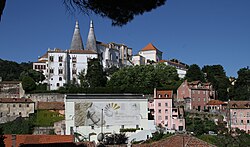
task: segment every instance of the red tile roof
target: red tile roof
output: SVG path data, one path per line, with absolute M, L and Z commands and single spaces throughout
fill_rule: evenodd
M 156 97 L 159 98 L 159 93 L 161 96 L 160 98 L 172 98 L 173 96 L 173 91 L 171 90 L 157 90 L 156 95 L 157 93 Z M 165 96 L 168 95 L 168 97 Z
M 0 98 L 0 103 L 15 103 L 13 102 L 20 103 L 30 103 L 34 102 L 30 99 L 26 98 Z
M 206 104 L 209 105 L 218 105 L 227 104 L 225 102 L 218 100 L 211 100 Z
M 141 51 L 147 51 L 154 50 L 159 51 L 152 43 L 150 43 L 144 47 Z M 161 52 L 162 51 L 160 51 L 160 52 Z
M 229 105 L 230 109 L 250 109 L 250 101 L 229 101 Z
M 38 104 L 37 108 L 41 110 L 64 110 L 65 109 L 65 105 L 64 102 L 38 102 Z
M 183 146 L 190 147 L 215 147 L 215 145 L 210 144 L 197 138 L 190 135 L 182 134 L 184 135 L 179 134 L 178 135 L 174 135 L 156 142 L 154 142 L 150 144 L 137 144 L 132 146 L 135 147 L 185 147 Z
M 14 136 L 16 137 L 16 145 L 14 146 L 18 147 L 21 144 L 39 144 L 56 143 L 70 143 L 74 141 L 74 137 L 73 135 L 13 135 L 3 135 L 6 137 L 4 141 L 6 146 L 7 147 L 11 147 L 12 145 L 12 140 Z
M 39 59 L 44 58 L 48 58 L 48 53 L 45 53 L 43 56 L 39 57 Z

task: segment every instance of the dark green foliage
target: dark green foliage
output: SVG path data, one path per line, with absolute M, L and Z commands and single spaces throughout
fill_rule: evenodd
M 104 144 L 107 145 L 115 145 L 126 144 L 128 139 L 128 138 L 125 133 L 119 133 L 121 134 L 114 133 L 116 134 L 105 135 L 104 140 Z
M 91 12 L 93 12 L 98 15 L 104 17 L 108 18 L 112 20 L 112 24 L 115 25 L 121 26 L 126 24 L 132 20 L 133 20 L 135 16 L 144 14 L 146 12 L 150 12 L 150 11 L 159 7 L 165 4 L 166 0 L 135 0 L 137 1 L 129 0 L 76 0 L 78 1 L 72 0 L 64 0 L 64 4 L 66 5 L 69 10 L 79 10 L 79 11 L 84 13 L 85 14 Z
M 0 59 L 0 77 L 2 77 L 2 80 L 7 81 L 19 80 L 20 73 L 24 70 L 27 69 L 32 69 L 32 63 L 28 62 L 30 63 L 23 63 L 19 64 L 15 62 L 11 61 L 4 60 Z
M 114 73 L 120 69 L 115 66 L 111 66 L 110 68 L 106 69 L 106 71 L 105 71 L 108 76 L 110 76 Z
M 17 119 L 11 122 L 3 123 L 5 124 L 0 124 L 0 129 L 2 126 L 4 134 L 31 134 L 33 133 L 34 123 L 34 117 L 29 118 L 25 118 L 19 117 Z
M 45 75 L 44 77 L 43 73 L 36 71 L 32 69 L 28 69 L 30 70 L 24 70 L 22 73 L 21 71 L 20 78 L 21 81 L 24 77 L 28 76 L 31 77 L 34 81 L 38 83 L 39 82 L 43 82 L 41 81 L 45 80 Z
M 231 94 L 232 99 L 235 100 L 250 100 L 250 69 L 248 68 L 243 68 L 238 71 L 238 77 L 236 81 L 235 85 Z
M 199 81 L 204 82 L 205 80 L 204 75 L 200 68 L 197 64 L 192 64 L 188 69 L 186 74 L 185 79 L 187 79 L 188 82 L 197 81 Z
M 0 3 L 0 20 L 1 22 L 1 17 L 5 6 L 6 0 L 1 0 Z
M 5 145 L 4 141 L 5 137 L 3 133 L 3 130 L 0 126 L 0 147 L 5 147 Z
M 132 66 L 126 67 L 119 70 L 112 75 L 110 80 L 108 82 L 108 87 L 113 87 L 123 89 L 126 91 L 129 89 L 134 89 L 136 90 L 143 89 L 146 91 L 148 89 L 153 91 L 153 88 L 163 88 L 168 89 L 166 88 L 171 88 L 177 89 L 180 83 L 178 83 L 179 80 L 177 72 L 175 68 L 173 67 L 168 66 L 160 63 L 155 65 L 150 65 Z
M 205 74 L 206 72 L 206 78 L 208 82 L 211 82 L 214 88 L 217 92 L 217 94 L 216 96 L 219 100 L 226 101 L 228 100 L 228 93 L 227 89 L 230 87 L 230 83 L 222 66 L 220 65 L 211 65 L 213 66 L 206 65 L 208 66 L 204 66 L 202 70 Z
M 89 87 L 102 87 L 106 86 L 107 80 L 106 75 L 103 70 L 103 66 L 100 63 L 98 59 L 90 59 L 88 62 L 88 66 L 87 70 L 86 79 L 88 83 Z
M 24 88 L 25 92 L 29 92 L 36 89 L 36 85 L 34 80 L 30 77 L 29 76 L 25 76 L 24 78 L 23 76 L 22 82 L 23 90 Z

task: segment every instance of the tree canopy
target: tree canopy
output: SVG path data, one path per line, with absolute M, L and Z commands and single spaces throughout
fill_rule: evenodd
M 249 100 L 250 98 L 250 69 L 248 68 L 243 68 L 238 71 L 238 77 L 236 81 L 235 85 L 232 92 L 232 96 L 234 97 L 231 97 L 235 100 Z
M 186 78 L 188 82 L 195 81 L 199 81 L 197 80 L 204 82 L 205 80 L 204 75 L 200 68 L 197 64 L 193 64 L 188 68 L 185 78 Z
M 123 68 L 112 74 L 111 78 L 108 82 L 108 86 L 111 87 L 118 87 L 124 89 L 142 89 L 146 90 L 147 89 L 152 90 L 152 89 L 157 87 L 169 89 L 173 89 L 174 86 L 176 90 L 179 85 L 179 80 L 177 72 L 175 68 L 170 66 L 168 66 L 162 63 L 160 63 L 155 65 L 151 65 L 131 66 Z
M 102 17 L 111 19 L 112 21 L 112 25 L 116 25 L 120 26 L 124 25 L 133 20 L 135 16 L 139 15 L 143 15 L 145 12 L 149 12 L 165 4 L 166 0 L 135 0 L 137 1 L 131 0 L 63 0 L 63 2 L 68 10 L 71 12 L 75 12 L 76 11 L 81 12 L 88 15 L 93 12 L 93 13 Z M 1 22 L 1 17 L 5 6 L 6 0 L 1 0 L 0 3 L 0 20 Z
M 73 11 L 71 10 L 75 11 L 77 10 L 84 13 L 84 14 L 88 14 L 91 12 L 93 12 L 98 15 L 102 17 L 108 18 L 112 20 L 112 25 L 116 25 L 120 26 L 124 25 L 133 20 L 135 16 L 144 14 L 146 12 L 150 12 L 150 11 L 159 7 L 165 4 L 166 0 L 135 0 L 137 1 L 131 0 L 63 0 L 65 5 L 67 6 L 68 10 Z
M 206 74 L 206 78 L 208 82 L 211 82 L 214 88 L 217 92 L 217 95 L 216 95 L 218 99 L 224 101 L 228 100 L 228 93 L 227 89 L 230 87 L 230 83 L 222 66 L 220 65 L 207 65 L 203 67 L 202 71 Z

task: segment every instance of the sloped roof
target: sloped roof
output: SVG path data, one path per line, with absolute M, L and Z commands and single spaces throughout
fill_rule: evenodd
M 14 146 L 18 147 L 21 144 L 40 144 L 57 143 L 72 143 L 74 139 L 74 136 L 72 135 L 15 135 L 16 137 L 16 145 Z M 6 146 L 7 147 L 11 147 L 12 145 L 12 139 L 13 135 L 3 135 L 6 137 L 4 141 Z
M 208 143 L 204 141 L 190 135 L 182 134 L 179 134 L 168 137 L 168 138 L 157 141 L 150 144 L 136 144 L 132 146 L 136 147 L 185 147 L 215 147 L 217 146 Z
M 230 109 L 250 109 L 250 101 L 230 101 L 229 104 Z
M 84 48 L 81 35 L 80 36 L 80 31 L 78 21 L 76 21 L 75 29 L 73 35 L 70 49 L 83 50 Z
M 31 103 L 34 102 L 30 99 L 26 98 L 0 98 L 0 103 Z
M 218 100 L 211 100 L 206 104 L 209 105 L 218 105 L 227 104 L 225 102 Z
M 152 43 L 150 43 L 146 45 L 141 51 L 147 51 L 154 50 L 159 51 Z M 162 51 L 160 51 L 160 52 L 161 52 Z
M 65 106 L 64 102 L 38 102 L 38 107 L 37 105 L 38 109 L 43 110 L 65 110 Z
M 173 91 L 171 90 L 157 90 L 156 95 L 157 93 L 156 97 L 159 98 L 158 96 L 160 93 L 161 97 L 162 98 L 172 98 L 173 94 Z M 169 97 L 166 97 L 167 94 Z
M 39 59 L 44 58 L 48 58 L 48 53 L 46 52 L 45 54 L 40 57 L 39 58 Z
M 67 51 L 70 53 L 75 54 L 95 54 L 98 53 L 92 50 L 80 50 L 72 49 Z

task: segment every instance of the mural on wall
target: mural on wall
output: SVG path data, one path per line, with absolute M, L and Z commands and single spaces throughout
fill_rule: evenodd
M 140 107 L 139 103 L 113 103 L 93 102 L 86 102 L 88 101 L 80 103 L 75 103 L 75 125 L 78 126 L 91 126 L 95 125 L 97 126 L 101 126 L 102 121 L 101 119 L 103 114 L 103 125 L 127 125 L 138 124 L 139 126 L 140 114 Z

